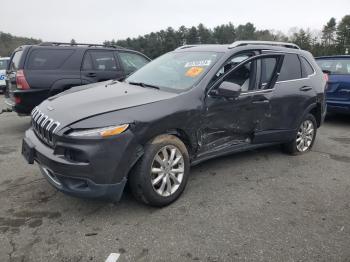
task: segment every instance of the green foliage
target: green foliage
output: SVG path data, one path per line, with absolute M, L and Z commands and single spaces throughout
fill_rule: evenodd
M 162 54 L 173 50 L 182 45 L 189 44 L 229 44 L 239 40 L 283 41 L 296 43 L 303 49 L 310 51 L 314 56 L 343 54 L 348 44 L 350 48 L 350 15 L 346 15 L 337 26 L 335 18 L 331 18 L 323 27 L 321 36 L 316 36 L 311 33 L 309 29 L 300 29 L 288 36 L 279 31 L 269 30 L 257 30 L 255 26 L 251 23 L 235 26 L 231 23 L 219 25 L 212 29 L 205 27 L 202 23 L 197 26 L 188 27 L 182 26 L 177 30 L 169 27 L 164 31 L 154 32 L 149 34 L 135 38 L 128 38 L 124 40 L 119 40 L 115 42 L 117 45 L 137 50 L 146 54 L 151 58 L 155 58 Z M 104 43 L 110 43 L 109 40 Z
M 282 40 L 286 40 L 286 36 L 282 36 L 282 33 L 275 34 L 268 30 L 257 31 L 255 27 L 251 22 L 244 25 L 239 25 L 237 28 L 231 23 L 215 26 L 213 29 L 209 29 L 202 24 L 190 27 L 181 26 L 177 31 L 171 27 L 169 27 L 164 31 L 155 32 L 134 38 L 128 38 L 124 40 L 120 40 L 116 41 L 116 45 L 134 49 L 144 53 L 151 58 L 155 58 L 164 53 L 171 51 L 180 46 L 187 44 L 187 45 L 196 44 L 227 44 L 232 43 L 237 40 Z M 112 41 L 105 41 L 104 44 L 110 44 Z
M 345 49 L 348 48 L 350 54 L 350 15 L 345 15 L 339 23 L 338 25 L 336 35 L 337 33 L 337 41 L 338 47 L 340 51 L 345 52 Z
M 337 28 L 336 27 L 336 22 L 335 18 L 331 18 L 327 24 L 323 27 L 322 33 L 322 37 L 323 45 L 325 46 L 329 46 L 334 45 L 335 41 L 335 36 Z
M 311 43 L 312 39 L 311 34 L 309 30 L 306 31 L 302 29 L 300 29 L 299 32 L 293 34 L 292 38 L 291 36 L 291 41 L 298 45 L 301 48 L 306 50 L 310 50 L 311 48 Z
M 202 23 L 197 26 L 188 27 L 182 26 L 176 30 L 171 27 L 157 32 L 153 32 L 136 38 L 129 38 L 122 40 L 112 40 L 103 42 L 105 45 L 120 46 L 140 51 L 151 58 L 155 58 L 180 46 L 187 44 L 229 44 L 239 40 L 287 41 L 298 44 L 302 49 L 309 50 L 315 56 L 344 54 L 347 48 L 350 54 L 350 15 L 346 15 L 337 23 L 336 19 L 332 18 L 323 26 L 321 35 L 315 35 L 307 29 L 294 30 L 293 34 L 288 36 L 279 31 L 269 30 L 257 30 L 255 26 L 251 23 L 235 26 L 231 23 L 219 25 L 211 29 L 206 27 Z M 13 36 L 10 34 L 0 32 L 0 56 L 9 56 L 15 48 L 21 45 L 30 44 L 36 44 L 42 41 L 31 38 Z M 76 43 L 73 38 L 70 43 Z
M 34 39 L 32 38 L 22 37 L 12 36 L 11 34 L 5 33 L 4 33 L 0 31 L 0 56 L 10 56 L 13 51 L 13 50 L 22 45 L 31 44 L 37 44 L 41 42 L 41 40 Z

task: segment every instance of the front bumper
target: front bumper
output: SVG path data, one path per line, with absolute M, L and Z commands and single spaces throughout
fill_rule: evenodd
M 127 181 L 127 175 L 130 169 L 140 156 L 137 152 L 138 147 L 131 131 L 129 130 L 119 135 L 118 138 L 96 139 L 81 139 L 63 138 L 57 141 L 54 149 L 43 143 L 36 135 L 32 129 L 26 131 L 23 143 L 29 144 L 32 149 L 33 160 L 37 162 L 43 175 L 52 186 L 65 193 L 74 196 L 86 198 L 95 198 L 108 199 L 114 201 L 119 201 Z M 71 155 L 79 151 L 77 159 Z
M 55 173 L 50 169 L 39 164 L 39 167 L 42 174 L 48 181 L 51 185 L 60 191 L 69 195 L 77 197 L 88 198 L 97 198 L 106 199 L 114 201 L 119 201 L 122 195 L 127 179 L 124 177 L 121 182 L 114 184 L 97 184 L 89 179 L 85 178 L 75 178 L 59 175 Z

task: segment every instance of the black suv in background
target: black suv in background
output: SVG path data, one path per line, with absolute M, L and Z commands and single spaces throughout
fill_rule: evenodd
M 19 114 L 25 115 L 30 113 L 33 108 L 49 97 L 66 90 L 74 86 L 78 86 L 114 79 L 123 79 L 149 62 L 149 58 L 138 52 L 119 47 L 106 46 L 102 45 L 54 43 L 50 42 L 37 45 L 30 45 L 18 47 L 13 53 L 10 60 L 7 72 L 7 87 L 5 92 L 6 104 Z
M 119 201 L 127 180 L 136 199 L 152 205 L 164 206 L 177 199 L 184 190 L 189 174 L 190 166 L 218 156 L 274 144 L 282 144 L 288 153 L 301 154 L 311 150 L 316 137 L 317 128 L 322 124 L 326 110 L 324 93 L 327 83 L 321 70 L 310 53 L 302 50 L 293 44 L 269 42 L 236 42 L 231 45 L 209 45 L 185 46 L 159 57 L 131 75 L 124 82 L 112 81 L 97 84 L 90 88 L 75 87 L 46 100 L 32 111 L 32 127 L 26 132 L 21 151 L 30 165 L 37 161 L 43 174 L 54 187 L 68 194 L 85 197 L 106 197 Z

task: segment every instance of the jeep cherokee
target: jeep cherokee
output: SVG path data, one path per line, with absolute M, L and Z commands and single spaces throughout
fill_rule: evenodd
M 299 49 L 296 45 L 286 43 L 245 41 L 226 45 L 203 45 L 183 46 L 154 60 L 127 78 L 124 82 L 112 81 L 92 84 L 89 88 L 76 87 L 48 99 L 32 111 L 32 127 L 26 132 L 21 151 L 30 164 L 38 163 L 44 177 L 58 190 L 74 196 L 119 200 L 127 181 L 136 199 L 153 206 L 165 206 L 176 200 L 185 189 L 191 166 L 212 158 L 232 153 L 275 144 L 282 144 L 285 150 L 292 154 L 301 154 L 310 150 L 315 140 L 317 129 L 322 123 L 326 112 L 324 95 L 326 83 L 323 73 L 310 53 Z

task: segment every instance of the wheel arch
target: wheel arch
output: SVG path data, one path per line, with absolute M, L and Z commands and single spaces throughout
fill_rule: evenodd
M 152 136 L 146 143 L 142 145 L 140 144 L 137 149 L 136 152 L 137 152 L 131 164 L 127 173 L 129 174 L 139 160 L 143 157 L 145 144 L 148 143 L 153 140 L 160 136 L 167 135 L 172 135 L 176 137 L 182 141 L 186 147 L 190 158 L 191 159 L 195 152 L 195 148 L 190 137 L 183 129 L 175 128 L 173 129 L 169 129 L 163 132 L 161 132 Z
M 308 111 L 308 113 L 312 114 L 315 118 L 316 119 L 317 127 L 318 129 L 321 125 L 322 121 L 322 105 L 319 103 L 317 103 L 313 105 Z
M 156 136 L 163 135 L 171 135 L 175 136 L 181 140 L 185 145 L 187 149 L 190 156 L 190 158 L 194 151 L 193 144 L 190 137 L 183 129 L 176 128 L 174 129 L 170 129 L 161 134 L 160 134 Z

